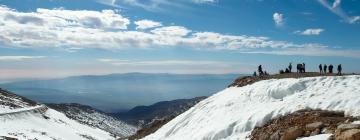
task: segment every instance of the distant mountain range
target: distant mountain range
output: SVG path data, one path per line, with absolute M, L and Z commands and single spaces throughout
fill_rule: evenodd
M 209 96 L 224 88 L 231 83 L 238 77 L 245 75 L 231 74 L 222 74 L 218 75 L 210 74 L 156 74 L 134 73 L 128 73 L 126 74 L 115 74 L 95 76 L 77 76 L 60 79 L 42 80 L 34 80 L 0 84 L 0 87 L 16 92 L 18 94 L 39 102 L 46 103 L 76 103 L 85 104 L 107 112 L 121 112 L 126 111 L 136 106 L 143 105 L 150 105 L 160 101 L 166 101 L 178 99 L 185 99 L 203 96 Z
M 126 112 L 112 113 L 112 116 L 114 116 L 126 122 L 127 123 L 141 127 L 146 127 L 152 124 L 152 122 L 156 121 L 157 120 L 161 120 L 167 118 L 173 118 L 187 110 L 199 102 L 207 97 L 203 96 L 201 97 L 197 97 L 190 99 L 180 99 L 169 101 L 165 101 L 159 102 L 149 106 L 138 106 Z

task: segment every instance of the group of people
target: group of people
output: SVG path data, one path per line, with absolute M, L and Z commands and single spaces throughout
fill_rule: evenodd
M 303 64 L 300 63 L 298 64 L 297 65 L 297 73 L 305 73 L 306 71 L 305 67 L 305 63 L 301 63 Z M 292 71 L 292 63 L 289 63 L 288 68 L 284 69 L 286 70 L 282 72 L 284 73 L 291 73 Z
M 331 63 L 328 67 L 325 63 L 324 65 L 320 64 L 319 66 L 320 74 L 325 74 L 327 73 L 332 74 L 333 72 L 334 67 Z M 297 73 L 305 73 L 306 71 L 305 63 L 301 63 L 297 64 Z M 262 65 L 259 65 L 258 68 L 258 72 L 259 76 L 270 75 L 265 71 L 263 71 Z M 280 70 L 280 73 L 291 73 L 292 71 L 292 63 L 289 63 L 288 67 L 284 70 Z M 337 67 L 337 75 L 342 75 L 342 67 L 340 63 Z M 256 70 L 253 75 L 253 76 L 257 76 Z
M 331 63 L 328 67 L 325 63 L 324 65 L 320 64 L 319 67 L 320 74 L 326 74 L 328 69 L 328 73 L 332 74 L 333 72 L 334 67 Z M 338 71 L 337 75 L 342 75 L 342 67 L 340 63 L 337 67 L 337 73 Z

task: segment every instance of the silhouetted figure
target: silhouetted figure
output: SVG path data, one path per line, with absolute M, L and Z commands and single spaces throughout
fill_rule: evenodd
M 253 76 L 256 77 L 257 75 L 256 71 L 254 71 Z
M 301 73 L 302 71 L 302 64 L 297 64 L 297 73 Z
M 326 75 L 327 71 L 327 66 L 328 65 L 324 64 L 324 72 Z
M 259 76 L 262 76 L 264 74 L 262 69 L 262 65 L 259 65 L 258 68 Z
M 342 68 L 341 64 L 339 64 L 337 69 L 338 71 L 337 75 L 342 75 Z
M 305 63 L 302 64 L 302 69 L 303 73 L 307 72 L 305 70 Z
M 320 75 L 321 74 L 323 73 L 323 68 L 321 63 L 319 66 Z
M 329 66 L 329 73 L 332 74 L 333 72 L 333 65 L 331 63 Z
M 289 63 L 288 69 L 290 74 L 292 71 L 292 63 Z

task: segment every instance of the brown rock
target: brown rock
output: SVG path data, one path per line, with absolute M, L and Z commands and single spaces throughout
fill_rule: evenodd
M 315 130 L 311 132 L 310 136 L 312 136 L 320 134 L 320 129 L 318 128 L 316 129 Z
M 344 132 L 340 133 L 340 135 L 336 135 L 336 140 L 360 140 L 360 129 L 349 129 L 351 130 L 342 131 Z
M 304 133 L 304 137 L 309 137 L 311 135 L 311 131 L 307 131 Z
M 336 136 L 337 136 L 341 135 L 344 131 L 354 129 L 360 129 L 360 124 L 340 124 L 337 128 L 335 132 Z
M 269 139 L 269 135 L 267 133 L 263 133 L 260 135 L 259 136 L 258 140 L 268 140 Z
M 276 132 L 271 135 L 269 140 L 280 140 L 281 135 L 280 134 L 280 130 L 277 130 Z
M 292 127 L 286 130 L 282 136 L 280 140 L 297 140 L 295 139 L 303 135 L 304 132 L 302 128 L 295 126 L 296 127 Z
M 314 122 L 316 123 L 307 124 L 305 127 L 306 130 L 311 131 L 318 129 L 320 129 L 325 125 L 321 122 Z

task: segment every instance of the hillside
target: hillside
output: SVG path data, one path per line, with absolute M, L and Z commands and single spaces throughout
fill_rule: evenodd
M 103 140 L 108 139 L 115 139 L 115 137 L 112 137 L 110 133 L 99 129 L 78 123 L 78 122 L 67 117 L 64 114 L 40 104 L 5 90 L 0 89 L 0 137 L 2 139 L 8 139 L 12 138 L 19 139 L 55 139 L 53 140 L 65 139 L 90 140 L 99 139 Z
M 137 129 L 135 126 L 129 125 L 99 110 L 93 108 L 89 106 L 73 103 L 69 103 L 71 104 L 46 104 L 48 107 L 56 110 L 65 114 L 67 117 L 86 125 L 101 129 L 114 135 L 120 137 L 126 137 L 131 135 L 135 133 Z
M 187 110 L 202 100 L 206 98 L 207 97 L 195 97 L 197 98 L 187 99 L 181 99 L 169 101 L 165 101 L 159 102 L 149 106 L 138 106 L 126 112 L 115 113 L 113 114 L 112 115 L 128 123 L 139 126 L 140 127 L 146 127 L 156 120 L 160 120 L 164 118 L 167 118 L 179 115 L 180 114 Z
M 202 101 L 189 110 L 180 115 L 166 124 L 154 133 L 144 138 L 146 140 L 152 140 L 169 139 L 173 140 L 188 139 L 250 139 L 250 134 L 254 128 L 263 126 L 273 119 L 304 109 L 316 109 L 332 111 L 343 111 L 346 116 L 360 117 L 360 76 L 356 75 L 351 76 L 324 76 L 301 78 L 292 78 L 260 80 L 252 82 L 253 79 L 247 79 L 250 84 L 244 81 L 242 86 L 241 81 L 234 82 L 237 83 Z M 318 137 L 327 137 L 330 135 L 319 135 Z

